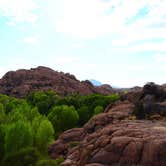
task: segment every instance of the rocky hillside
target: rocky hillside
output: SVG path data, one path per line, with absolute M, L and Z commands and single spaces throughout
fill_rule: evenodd
M 166 116 L 166 106 L 165 102 L 166 100 L 165 91 L 163 87 L 151 83 L 146 85 L 145 85 L 143 89 L 139 91 L 129 93 L 122 96 L 122 100 L 114 104 L 109 105 L 106 109 L 104 113 L 98 115 L 93 118 L 86 124 L 81 128 L 77 128 L 69 130 L 63 133 L 59 138 L 54 144 L 50 146 L 48 152 L 52 158 L 57 158 L 62 155 L 65 159 L 61 166 L 166 166 L 166 122 L 164 117 Z M 139 108 L 136 104 L 141 103 L 141 109 L 138 111 L 143 111 L 145 117 L 140 120 L 134 112 Z
M 104 85 L 96 87 L 92 85 L 89 81 L 83 81 L 81 82 L 75 78 L 75 76 L 68 73 L 58 72 L 53 70 L 49 68 L 40 66 L 40 67 L 29 69 L 31 70 L 26 70 L 24 69 L 15 71 L 11 71 L 5 74 L 0 81 L 0 93 L 6 94 L 12 96 L 19 97 L 23 97 L 27 95 L 29 93 L 33 91 L 44 90 L 42 91 L 48 90 L 52 90 L 56 92 L 61 95 L 65 95 L 69 94 L 78 93 L 84 95 L 90 94 L 92 93 L 109 94 L 112 92 L 112 88 L 108 85 Z

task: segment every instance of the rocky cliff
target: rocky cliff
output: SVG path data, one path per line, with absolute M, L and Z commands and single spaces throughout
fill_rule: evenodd
M 123 95 L 123 100 L 118 102 L 114 104 L 109 105 L 106 109 L 104 113 L 98 115 L 93 118 L 86 124 L 81 128 L 77 128 L 69 130 L 65 132 L 50 146 L 48 151 L 50 156 L 53 158 L 56 158 L 62 155 L 65 159 L 61 166 L 166 166 L 166 122 L 164 118 L 162 119 L 161 115 L 159 115 L 161 110 L 165 110 L 163 113 L 166 112 L 166 107 L 165 100 L 166 102 L 165 92 L 163 88 L 154 84 L 150 83 L 145 86 L 141 91 L 131 92 L 126 96 L 125 101 Z M 153 103 L 151 109 L 155 108 L 156 111 L 152 119 L 148 118 L 139 120 L 133 114 L 136 108 L 136 103 L 141 102 L 143 105 L 143 109 L 147 109 L 146 111 L 151 111 L 146 108 L 146 104 Z M 154 106 L 158 104 L 158 108 Z
M 29 69 L 31 70 L 26 70 L 24 69 L 15 71 L 11 71 L 5 74 L 0 81 L 0 93 L 6 94 L 11 96 L 20 97 L 24 97 L 29 93 L 33 91 L 37 91 L 41 90 L 43 91 L 48 90 L 52 90 L 56 92 L 61 95 L 65 95 L 69 94 L 78 93 L 84 95 L 85 95 L 93 93 L 105 94 L 109 94 L 113 91 L 111 87 L 107 85 L 95 87 L 88 81 L 82 81 L 82 82 L 76 79 L 75 76 L 68 73 L 58 72 L 53 70 L 49 68 L 40 66 L 40 67 Z

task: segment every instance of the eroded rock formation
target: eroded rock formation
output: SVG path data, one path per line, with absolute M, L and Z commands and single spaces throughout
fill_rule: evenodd
M 49 149 L 49 153 L 54 159 L 61 155 L 65 157 L 65 161 L 60 166 L 139 166 L 165 166 L 166 162 L 166 123 L 164 122 L 144 120 L 130 120 L 130 118 L 134 109 L 134 105 L 129 102 L 119 102 L 113 106 L 106 112 L 98 115 L 90 120 L 83 128 L 77 129 L 72 129 L 63 133 L 59 138 Z M 70 146 L 74 144 L 74 147 Z
M 29 70 L 25 70 L 25 69 L 15 71 L 11 71 L 5 74 L 0 81 L 0 93 L 6 94 L 11 96 L 20 97 L 24 97 L 31 92 L 40 90 L 44 91 L 48 90 L 52 90 L 56 92 L 61 95 L 73 94 L 78 93 L 84 95 L 90 94 L 93 93 L 105 94 L 109 94 L 112 92 L 112 88 L 107 86 L 102 86 L 96 87 L 92 85 L 89 81 L 82 81 L 82 82 L 76 79 L 75 76 L 68 73 L 58 72 L 53 70 L 49 68 L 40 66 L 41 67 L 34 68 Z

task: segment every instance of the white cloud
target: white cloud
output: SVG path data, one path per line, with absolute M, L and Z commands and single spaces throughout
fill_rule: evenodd
M 78 62 L 78 58 L 73 56 L 60 56 L 56 58 L 54 58 L 54 62 L 58 63 L 56 64 L 61 64 L 66 65 L 70 63 L 74 63 Z
M 165 63 L 166 61 L 166 54 L 157 54 L 153 56 L 154 60 L 158 62 L 162 62 Z
M 148 39 L 150 35 L 162 37 L 161 33 L 159 33 L 161 29 L 152 30 L 146 36 L 146 32 L 151 28 L 147 27 L 165 20 L 162 18 L 166 13 L 164 6 L 166 6 L 166 0 L 131 0 L 133 1 L 127 0 L 106 1 L 96 0 L 60 0 L 57 4 L 51 1 L 53 6 L 58 5 L 59 9 L 55 11 L 55 8 L 49 6 L 48 14 L 51 18 L 53 24 L 54 23 L 57 32 L 69 34 L 74 37 L 86 39 L 91 39 L 108 34 L 112 35 L 116 34 L 124 36 L 125 40 L 129 37 L 129 40 L 135 39 L 139 40 L 139 38 L 144 38 L 144 34 Z M 140 19 L 130 25 L 127 25 L 126 22 L 131 18 L 137 15 L 141 9 L 146 7 L 149 11 L 148 15 Z M 165 29 L 161 30 L 164 31 Z
M 8 70 L 9 69 L 5 68 L 0 67 L 0 80 L 1 78 L 4 74 L 8 72 Z
M 24 44 L 25 43 L 32 44 L 34 45 L 39 43 L 39 38 L 35 36 L 30 36 L 32 37 L 27 37 L 23 39 Z
M 6 25 L 11 26 L 15 26 L 16 24 L 16 23 L 12 21 L 8 21 L 7 23 L 6 21 Z
M 35 23 L 37 19 L 37 15 L 32 12 L 38 8 L 38 7 L 34 1 L 35 0 L 0 0 L 0 12 L 2 16 L 6 16 L 7 17 L 13 22 L 26 22 Z
M 16 70 L 21 69 L 28 69 L 32 67 L 30 62 L 27 56 L 27 58 L 20 56 L 16 56 L 16 55 L 12 57 L 6 62 L 5 66 L 1 66 L 0 69 L 0 78 L 6 74 L 7 72 Z
M 62 43 L 63 47 L 67 46 L 67 47 L 71 46 L 70 50 L 66 49 L 56 50 L 56 45 L 51 51 L 55 49 L 55 56 L 44 58 L 42 56 L 43 61 L 32 62 L 39 65 L 43 62 L 47 66 L 49 65 L 59 70 L 73 73 L 81 79 L 89 78 L 93 77 L 104 82 L 113 81 L 109 83 L 116 85 L 127 86 L 139 84 L 143 84 L 148 81 L 154 78 L 153 72 L 156 72 L 156 77 L 159 82 L 165 81 L 162 73 L 166 73 L 166 68 L 164 64 L 166 61 L 165 55 L 159 54 L 161 52 L 166 52 L 166 42 L 162 39 L 166 39 L 166 23 L 166 12 L 165 8 L 166 4 L 166 0 L 106 0 L 108 1 L 100 0 L 49 0 L 45 1 L 40 1 L 40 7 L 39 11 L 42 16 L 41 20 L 40 28 L 49 34 L 52 33 L 56 33 L 57 37 L 53 41 L 51 37 L 49 42 L 55 43 L 62 39 L 66 42 L 71 41 L 69 45 Z M 8 22 L 6 24 L 13 26 L 20 22 L 26 22 L 35 23 L 38 17 L 35 10 L 38 9 L 37 0 L 0 0 L 0 14 L 7 17 Z M 142 57 L 134 57 L 135 53 L 140 51 L 154 51 L 159 53 L 154 56 L 153 62 L 146 62 L 142 65 L 129 58 L 132 52 L 133 59 L 144 60 Z M 30 44 L 37 44 L 40 42 L 40 38 L 34 34 L 34 36 L 26 37 L 20 41 Z M 148 13 L 145 15 L 136 19 L 134 18 L 143 8 L 147 8 Z M 81 57 L 82 53 L 82 49 L 74 51 L 75 48 L 82 48 L 88 45 L 86 52 L 90 54 Z M 93 51 L 93 47 L 101 41 L 102 42 L 104 50 L 101 50 L 102 46 Z M 17 63 L 14 67 L 18 68 L 21 62 Z M 117 56 L 124 56 L 118 60 Z M 78 53 L 78 56 L 70 56 L 75 54 Z M 92 42 L 86 41 L 92 38 Z M 51 48 L 46 46 L 45 50 Z M 24 62 L 22 68 L 26 67 Z M 53 28 L 54 31 L 47 31 Z M 163 40 L 154 41 L 157 39 L 161 39 Z M 113 65 L 114 60 L 117 64 Z M 134 61 L 132 65 L 129 63 Z M 161 78 L 157 78 L 159 74 Z M 96 40 L 93 44 L 93 40 Z M 100 60 L 99 56 L 102 57 Z M 43 29 L 48 27 L 48 29 Z
M 72 43 L 71 47 L 74 48 L 81 48 L 85 47 L 85 44 L 81 43 L 77 43 L 76 41 L 76 43 Z
M 141 50 L 141 52 L 146 51 L 154 51 L 161 52 L 159 51 L 166 52 L 166 42 L 151 43 L 149 42 L 150 43 L 146 42 L 148 43 L 143 43 L 141 44 L 128 47 L 127 49 L 130 53 L 130 51 L 136 52 L 140 52 Z
M 99 0 L 90 0 L 92 1 L 86 0 L 69 0 L 71 1 L 66 0 L 62 0 L 63 2 L 62 8 L 59 14 L 62 17 L 56 23 L 56 30 L 57 32 L 61 32 L 68 33 L 75 37 L 86 38 L 94 38 L 99 35 L 102 35 L 108 32 L 110 26 L 115 30 L 118 28 L 116 24 L 117 23 L 112 24 L 109 20 L 109 16 L 103 14 L 113 5 L 110 3 L 102 2 Z M 114 19 L 114 22 L 117 22 L 118 25 L 118 20 Z

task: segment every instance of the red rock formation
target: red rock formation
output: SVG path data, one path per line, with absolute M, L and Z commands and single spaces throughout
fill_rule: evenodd
M 78 93 L 84 95 L 90 94 L 92 93 L 109 94 L 113 91 L 111 91 L 111 87 L 109 88 L 104 86 L 100 87 L 96 87 L 92 85 L 89 81 L 83 81 L 81 82 L 75 78 L 75 76 L 68 73 L 58 72 L 46 67 L 41 67 L 41 66 L 36 68 L 28 70 L 23 70 L 11 71 L 5 74 L 0 81 L 0 93 L 1 93 L 17 97 L 24 97 L 29 93 L 33 91 L 43 90 L 42 91 L 48 90 L 52 90 L 56 92 L 61 95 L 65 95 L 69 94 Z
M 72 129 L 62 134 L 59 138 L 49 149 L 49 154 L 54 158 L 55 158 L 61 155 L 65 156 L 65 160 L 60 166 L 137 166 L 165 166 L 166 162 L 166 123 L 157 121 L 154 122 L 146 120 L 128 120 L 133 111 L 134 107 L 133 103 L 125 102 L 120 102 L 115 104 L 106 112 L 98 115 L 91 119 L 83 128 L 77 129 Z M 73 141 L 77 141 L 77 144 L 73 147 L 69 146 Z

